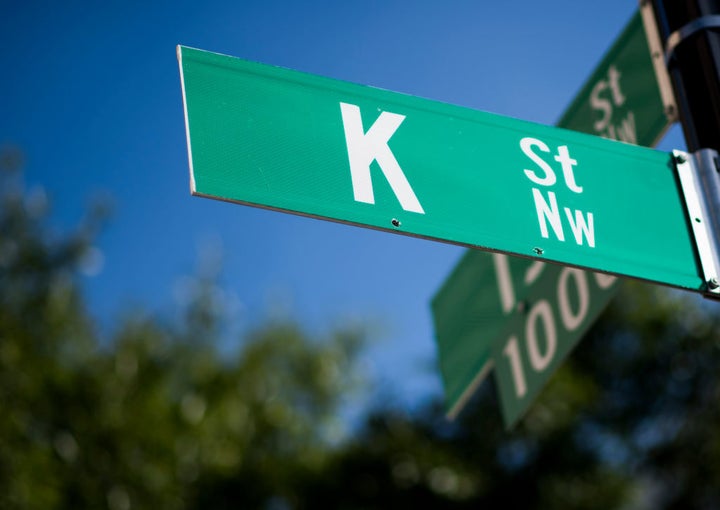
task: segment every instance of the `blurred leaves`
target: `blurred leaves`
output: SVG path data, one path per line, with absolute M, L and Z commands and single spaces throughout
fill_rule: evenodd
M 78 280 L 93 252 L 92 242 L 103 221 L 103 207 L 96 208 L 75 231 L 59 236 L 49 230 L 47 199 L 25 191 L 14 157 L 4 153 L 0 189 L 0 411 L 0 508 L 154 508 L 221 507 L 242 486 L 242 500 L 253 506 L 273 497 L 293 500 L 291 480 L 296 472 L 314 473 L 322 468 L 331 447 L 342 435 L 338 418 L 344 397 L 357 383 L 351 363 L 364 338 L 359 330 L 336 331 L 327 338 L 312 339 L 295 323 L 272 323 L 259 328 L 244 340 L 242 349 L 229 353 L 220 351 L 220 328 L 225 314 L 213 274 L 205 273 L 192 281 L 181 319 L 170 325 L 141 313 L 119 322 L 111 339 L 101 340 L 85 307 Z
M 531 508 L 554 509 L 589 508 L 720 508 L 720 448 L 720 372 L 720 337 L 716 332 L 720 322 L 716 304 L 677 292 L 629 282 L 556 375 L 515 430 L 504 432 L 493 380 L 485 383 L 456 423 L 445 422 L 440 404 L 435 402 L 411 414 L 378 408 L 361 433 L 333 458 L 332 476 L 316 482 L 306 492 L 305 508 L 356 508 L 381 507 L 444 508 Z
M 430 402 L 411 411 L 381 403 L 358 423 L 347 424 L 342 414 L 362 380 L 355 361 L 365 342 L 365 332 L 355 327 L 340 328 L 319 339 L 288 319 L 272 321 L 243 336 L 236 351 L 219 348 L 237 304 L 217 284 L 217 265 L 205 262 L 196 277 L 182 279 L 177 289 L 182 313 L 170 322 L 141 312 L 117 321 L 110 338 L 101 339 L 85 305 L 78 278 L 98 263 L 93 242 L 108 212 L 100 203 L 74 231 L 60 235 L 48 228 L 49 201 L 43 190 L 26 190 L 22 180 L 22 156 L 6 148 L 0 154 L 0 509 L 88 508 L 265 508 L 269 509 L 362 508 L 494 508 L 591 509 L 720 508 L 720 342 L 718 305 L 677 292 L 628 283 L 565 363 L 518 426 L 511 433 L 503 429 L 493 380 L 485 383 L 456 423 L 445 420 L 440 402 Z

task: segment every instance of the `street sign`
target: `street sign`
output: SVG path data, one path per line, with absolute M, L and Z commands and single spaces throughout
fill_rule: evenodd
M 513 284 L 527 288 L 524 299 L 515 303 L 510 303 L 510 319 L 501 335 L 492 345 L 492 358 L 495 362 L 495 375 L 500 396 L 503 419 L 509 429 L 524 413 L 553 373 L 596 319 L 616 290 L 617 279 L 609 275 L 591 272 L 569 267 L 559 267 L 559 275 L 550 270 L 550 265 L 537 262 L 520 275 L 523 281 Z M 506 257 L 498 253 L 496 257 Z M 509 281 L 518 279 L 509 277 Z
M 441 372 L 446 396 L 447 416 L 455 417 L 497 360 L 497 375 L 505 423 L 509 425 L 518 418 L 532 402 L 531 396 L 538 393 L 561 360 L 579 340 L 616 292 L 617 284 L 604 287 L 586 285 L 588 308 L 581 325 L 572 331 L 561 328 L 559 345 L 563 346 L 540 372 L 533 370 L 526 383 L 527 391 L 520 399 L 513 390 L 510 372 L 519 366 L 516 358 L 509 357 L 507 353 L 520 352 L 528 325 L 528 319 L 535 321 L 546 316 L 528 316 L 526 308 L 532 303 L 545 298 L 549 303 L 554 317 L 560 312 L 552 290 L 564 282 L 564 267 L 548 264 L 543 270 L 543 279 L 522 277 L 535 274 L 536 262 L 469 249 L 434 298 L 432 303 Z M 645 19 L 637 12 L 607 52 L 561 118 L 557 124 L 562 127 L 647 146 L 654 146 L 675 119 L 674 99 L 664 67 L 655 67 L 650 48 L 656 40 L 646 37 L 643 24 L 654 30 L 653 19 Z M 602 275 L 587 273 L 582 281 L 597 282 Z M 539 289 L 550 289 L 545 294 Z
M 670 84 L 666 74 L 655 68 L 640 12 L 636 12 L 585 83 L 558 122 L 558 126 L 625 142 L 654 147 L 675 119 L 675 108 Z
M 491 369 L 495 367 L 504 420 L 508 428 L 521 416 L 561 362 L 591 325 L 617 290 L 618 279 L 610 275 L 508 256 L 469 249 L 432 301 L 440 366 L 444 386 L 448 418 L 455 418 Z M 543 363 L 533 363 L 535 353 L 543 353 Z
M 432 307 L 438 356 L 443 384 L 448 417 L 454 418 L 492 368 L 492 339 L 505 338 L 504 330 L 513 316 L 508 314 L 514 311 L 516 303 L 514 288 L 522 289 L 522 277 L 528 268 L 538 263 L 527 259 L 469 249 L 432 300 Z M 493 259 L 502 265 L 502 270 L 497 272 L 493 265 Z M 502 297 L 503 285 L 507 290 L 504 300 L 498 299 L 498 291 Z M 497 278 L 501 272 L 505 279 Z
M 699 291 L 704 284 L 678 189 L 671 154 L 383 90 L 328 79 L 179 46 L 178 50 L 185 107 L 192 194 L 479 248 L 503 252 L 639 278 L 673 286 Z

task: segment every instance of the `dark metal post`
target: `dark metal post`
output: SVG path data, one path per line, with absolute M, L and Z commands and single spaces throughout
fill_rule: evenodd
M 674 87 L 679 113 L 687 145 L 688 151 L 693 152 L 700 149 L 713 149 L 720 152 L 720 0 L 652 0 L 655 12 L 661 39 L 664 41 L 669 73 Z

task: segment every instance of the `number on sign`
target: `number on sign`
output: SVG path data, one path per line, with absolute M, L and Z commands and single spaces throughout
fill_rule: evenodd
M 555 318 L 559 315 L 561 327 L 570 334 L 581 326 L 586 318 L 590 307 L 590 294 L 587 273 L 576 268 L 564 268 L 558 277 L 556 290 L 558 312 L 554 311 L 550 301 L 543 299 L 534 303 L 526 317 L 523 342 L 515 335 L 510 336 L 502 352 L 508 360 L 516 396 L 519 400 L 526 395 L 528 386 L 524 367 L 528 366 L 536 373 L 540 374 L 551 366 L 558 351 L 558 322 Z M 604 289 L 613 283 L 607 276 L 595 274 L 596 283 Z M 528 359 L 529 363 L 523 362 Z
M 544 299 L 535 304 L 529 312 L 525 327 L 525 338 L 531 366 L 535 372 L 542 372 L 551 362 L 555 354 L 557 346 L 557 332 L 550 304 Z M 523 398 L 527 391 L 527 387 L 517 336 L 511 336 L 503 352 L 509 358 L 514 385 L 517 398 Z M 538 321 L 541 321 L 544 329 L 545 345 L 543 350 L 538 341 Z

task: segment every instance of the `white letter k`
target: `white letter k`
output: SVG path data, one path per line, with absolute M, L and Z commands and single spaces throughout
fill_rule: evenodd
M 345 103 L 340 103 L 349 160 L 354 197 L 356 201 L 372 204 L 375 203 L 370 171 L 371 164 L 375 159 L 404 210 L 424 214 L 424 211 L 403 172 L 388 145 L 389 140 L 404 120 L 405 116 L 389 112 L 382 112 L 366 133 L 363 129 L 359 106 Z

